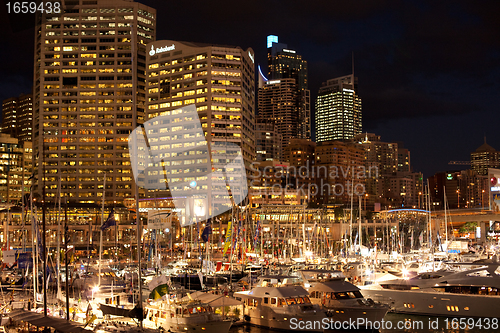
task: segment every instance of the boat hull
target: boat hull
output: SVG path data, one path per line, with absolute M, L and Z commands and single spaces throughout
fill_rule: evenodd
M 391 307 L 391 312 L 408 314 L 440 316 L 497 318 L 500 317 L 498 310 L 500 307 L 500 296 L 484 295 L 471 295 L 463 294 L 443 293 L 420 290 L 411 291 L 399 290 L 369 289 L 362 289 L 363 295 L 376 301 L 387 304 Z
M 245 310 L 244 322 L 248 323 L 248 324 L 275 330 L 310 332 L 324 332 L 324 322 L 323 320 L 327 318 L 323 311 L 319 311 L 315 313 L 301 314 L 278 313 L 267 307 L 246 309 Z M 309 325 L 306 323 L 314 323 Z
M 337 321 L 345 321 L 363 319 L 363 320 L 359 322 L 380 322 L 384 318 L 386 314 L 389 310 L 389 307 L 385 305 L 378 305 L 380 306 L 363 308 L 357 307 L 325 308 L 324 309 L 329 317 Z

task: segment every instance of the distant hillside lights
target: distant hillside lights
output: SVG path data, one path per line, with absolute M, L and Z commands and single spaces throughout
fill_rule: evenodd
M 155 50 L 153 45 L 152 44 L 151 49 L 149 53 L 150 56 L 155 56 L 153 55 L 157 54 L 170 51 L 175 50 L 175 44 L 173 44 L 170 46 L 160 47 Z

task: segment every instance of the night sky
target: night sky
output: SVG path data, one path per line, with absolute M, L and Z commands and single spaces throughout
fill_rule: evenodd
M 351 73 L 351 58 L 354 51 L 355 74 L 359 79 L 359 92 L 363 105 L 363 130 L 381 135 L 383 141 L 398 141 L 411 150 L 411 161 L 414 171 L 421 171 L 427 177 L 437 172 L 455 169 L 465 169 L 469 166 L 448 166 L 450 160 L 470 160 L 469 154 L 482 144 L 486 135 L 488 144 L 500 151 L 499 127 L 500 83 L 500 21 L 498 17 L 499 2 L 495 1 L 330 1 L 187 1 L 141 0 L 141 2 L 157 9 L 157 39 L 164 39 L 234 45 L 254 48 L 257 62 L 267 71 L 266 35 L 273 34 L 308 61 L 309 71 L 309 87 L 314 101 L 322 81 Z M 31 90 L 33 66 L 33 30 L 14 31 L 5 16 L 5 5 L 3 1 L 0 22 L 2 48 L 0 55 L 0 100 Z

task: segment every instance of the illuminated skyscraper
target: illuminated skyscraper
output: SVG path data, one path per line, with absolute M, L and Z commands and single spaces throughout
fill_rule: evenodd
M 306 139 L 311 138 L 310 92 L 308 89 L 308 81 L 307 62 L 294 50 L 287 48 L 287 44 L 279 43 L 277 36 L 270 35 L 267 39 L 268 55 L 268 78 L 272 81 L 286 79 L 293 79 L 295 82 L 294 92 L 295 98 L 289 102 L 294 104 L 293 109 L 296 114 L 287 116 L 296 120 L 296 127 L 289 138 Z M 289 141 L 286 133 L 283 133 L 284 144 L 286 145 Z M 287 81 L 289 85 L 292 81 Z
M 321 85 L 316 102 L 316 142 L 335 140 L 350 140 L 362 131 L 362 116 L 361 99 L 358 95 L 357 90 L 357 79 L 352 74 L 347 76 L 331 79 Z
M 275 159 L 284 156 L 283 150 L 293 139 L 298 137 L 299 127 L 299 118 L 298 91 L 295 79 L 281 79 L 277 80 L 271 80 L 264 83 L 262 87 L 258 89 L 258 113 L 260 118 L 274 124 L 276 130 L 281 140 L 281 150 L 278 156 L 274 156 Z M 269 142 L 267 145 L 273 144 Z
M 148 44 L 147 69 L 148 90 L 146 95 L 147 101 L 147 120 L 163 115 L 170 115 L 172 111 L 188 105 L 195 105 L 205 136 L 206 141 L 214 147 L 213 143 L 232 143 L 239 146 L 245 163 L 247 175 L 251 172 L 250 164 L 255 160 L 255 70 L 253 50 L 232 46 L 222 46 L 198 43 L 164 40 Z M 176 137 L 165 134 L 162 138 L 167 144 Z M 188 139 L 187 145 L 195 146 L 199 138 Z
M 103 192 L 103 182 L 106 174 L 106 204 L 113 204 L 133 195 L 133 180 L 128 149 L 128 137 L 132 130 L 145 120 L 145 78 L 146 44 L 155 40 L 156 10 L 133 1 L 119 0 L 101 0 L 97 1 L 79 0 L 66 0 L 61 7 L 66 9 L 63 14 L 44 14 L 39 16 L 35 31 L 33 149 L 33 156 L 40 155 L 34 166 L 38 181 L 36 189 L 41 196 L 43 183 L 45 184 L 48 200 L 54 200 L 58 192 L 59 177 L 61 181 L 61 191 L 72 201 L 82 203 L 100 203 Z

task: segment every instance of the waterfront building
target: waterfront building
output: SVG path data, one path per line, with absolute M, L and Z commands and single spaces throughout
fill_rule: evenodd
M 133 1 L 117 0 L 101 0 L 97 1 L 65 1 L 62 7 L 68 7 L 63 14 L 43 14 L 38 16 L 35 37 L 33 116 L 33 156 L 39 156 L 34 166 L 37 180 L 35 191 L 41 196 L 44 183 L 47 199 L 52 202 L 60 191 L 72 202 L 85 203 L 98 203 L 102 200 L 104 181 L 106 177 L 105 204 L 120 202 L 134 194 L 133 180 L 128 149 L 128 137 L 132 130 L 143 123 L 145 117 L 146 65 L 146 44 L 154 40 L 156 35 L 156 11 L 152 8 Z
M 32 174 L 32 145 L 30 141 L 23 141 L 5 134 L 0 134 L 0 203 L 10 205 L 21 204 L 22 193 L 29 194 L 31 182 L 29 179 Z
M 362 108 L 361 99 L 358 94 L 358 79 L 352 74 L 346 76 L 335 78 L 327 81 L 323 83 L 319 90 L 316 102 L 315 118 L 316 124 L 316 142 L 320 142 L 334 140 L 350 140 L 362 132 Z
M 307 139 L 311 139 L 311 126 L 310 91 L 308 88 L 308 78 L 307 61 L 303 59 L 301 55 L 294 50 L 290 49 L 286 44 L 278 42 L 278 36 L 269 35 L 267 39 L 268 57 L 268 77 L 271 82 L 279 80 L 283 83 L 283 87 L 278 87 L 286 92 L 288 104 L 282 104 L 283 100 L 275 97 L 275 101 L 268 98 L 264 104 L 260 104 L 260 95 L 259 98 L 259 114 L 261 114 L 261 108 L 279 108 L 285 105 L 290 105 L 286 114 L 282 114 L 278 120 L 277 125 L 279 126 L 287 126 L 287 131 L 282 133 L 285 147 L 289 143 L 291 138 Z M 295 119 L 296 123 L 290 123 L 290 119 Z M 284 79 L 294 79 L 284 81 Z M 280 127 L 280 131 L 285 128 Z
M 32 133 L 33 107 L 32 94 L 22 94 L 18 97 L 8 98 L 2 102 L 2 115 L 1 132 L 9 135 L 22 141 L 32 141 Z
M 498 151 L 487 143 L 485 137 L 484 143 L 473 152 L 470 154 L 471 158 L 471 168 L 479 175 L 488 175 L 488 168 L 496 168 L 500 167 L 500 151 Z

